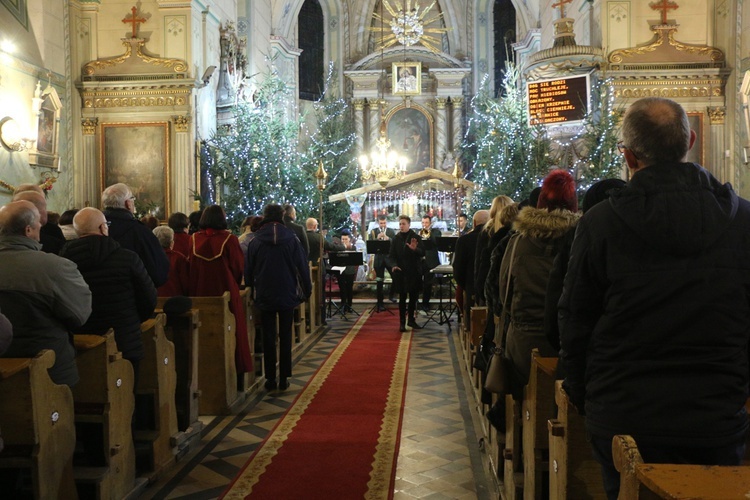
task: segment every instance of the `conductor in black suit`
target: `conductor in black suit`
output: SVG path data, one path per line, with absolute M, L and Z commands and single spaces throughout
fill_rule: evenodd
M 421 238 L 410 228 L 411 220 L 407 215 L 400 215 L 399 220 L 399 233 L 392 239 L 388 260 L 392 268 L 394 281 L 399 292 L 399 307 L 400 331 L 404 333 L 408 329 L 420 329 L 415 320 L 415 313 L 422 280 L 422 261 L 425 254 Z M 409 299 L 407 313 L 407 294 Z
M 383 290 L 384 284 L 384 275 L 386 268 L 393 279 L 393 275 L 391 267 L 387 261 L 387 256 L 383 254 L 375 254 L 371 263 L 371 269 L 374 269 L 376 275 L 377 297 L 377 312 L 385 311 Z M 391 241 L 396 235 L 395 231 L 387 227 L 387 217 L 381 214 L 378 218 L 378 227 L 371 230 L 368 234 L 368 240 Z M 389 299 L 393 301 L 396 294 L 392 283 L 389 294 Z

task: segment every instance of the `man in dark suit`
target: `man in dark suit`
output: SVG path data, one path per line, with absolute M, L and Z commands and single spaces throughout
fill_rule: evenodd
M 374 270 L 376 275 L 377 297 L 377 312 L 385 311 L 383 290 L 384 282 L 384 275 L 386 268 L 393 279 L 391 267 L 387 263 L 387 254 L 375 254 L 371 258 L 370 267 Z M 381 214 L 378 218 L 378 228 L 375 228 L 368 233 L 368 240 L 391 241 L 396 234 L 394 230 L 387 227 L 387 217 Z M 395 291 L 392 283 L 389 293 L 389 300 L 395 301 Z
M 290 204 L 286 204 L 283 206 L 284 212 L 283 221 L 286 227 L 292 230 L 302 244 L 306 257 L 310 254 L 310 247 L 305 230 L 302 226 L 296 223 L 296 210 L 294 206 Z
M 399 233 L 392 239 L 388 260 L 393 272 L 393 276 L 400 294 L 399 305 L 400 332 L 405 332 L 409 329 L 418 329 L 422 328 L 416 323 L 415 313 L 422 277 L 422 267 L 424 255 L 424 250 L 421 238 L 410 228 L 411 220 L 407 215 L 400 215 L 399 220 Z
M 432 217 L 426 214 L 422 218 L 422 229 L 419 234 L 423 241 L 430 240 L 429 248 L 425 248 L 425 253 L 423 271 L 423 298 L 421 308 L 425 312 L 429 311 L 432 291 L 432 285 L 434 280 L 434 276 L 431 270 L 440 265 L 438 251 L 436 246 L 437 238 L 442 235 L 441 231 L 432 227 Z
M 463 236 L 459 237 L 456 242 L 453 260 L 454 277 L 456 281 L 457 287 L 465 292 L 465 298 L 462 309 L 465 318 L 470 318 L 469 312 L 474 304 L 474 267 L 475 261 L 474 257 L 479 234 L 482 230 L 485 224 L 489 219 L 489 211 L 485 210 L 479 210 L 474 214 L 473 221 L 473 229 Z

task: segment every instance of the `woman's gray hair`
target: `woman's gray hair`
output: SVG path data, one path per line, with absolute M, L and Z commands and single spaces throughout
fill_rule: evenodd
M 682 161 L 686 156 L 689 149 L 690 139 L 690 128 L 686 113 L 681 105 L 669 99 L 655 97 L 639 99 L 629 107 L 623 120 L 622 131 L 623 144 L 642 162 L 647 166 L 662 163 L 673 163 Z
M 153 229 L 153 233 L 157 238 L 162 248 L 169 248 L 174 240 L 174 230 L 167 226 L 159 226 Z
M 125 208 L 126 201 L 132 196 L 132 191 L 125 183 L 118 183 L 107 187 L 102 194 L 101 200 L 103 208 Z

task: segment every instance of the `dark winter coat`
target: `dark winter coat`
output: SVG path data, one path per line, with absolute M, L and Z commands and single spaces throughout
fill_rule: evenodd
M 114 328 L 117 346 L 125 359 L 138 360 L 143 359 L 144 351 L 141 336 L 141 323 L 152 316 L 157 300 L 157 292 L 138 255 L 131 251 L 123 248 L 112 238 L 105 236 L 87 236 L 68 242 L 62 249 L 61 256 L 74 261 L 92 292 L 92 312 L 87 322 L 76 333 L 104 335 L 110 328 Z
M 492 252 L 506 236 L 510 230 L 510 226 L 503 226 L 489 236 L 486 231 L 482 231 L 477 245 L 475 257 L 476 261 L 474 267 L 474 281 L 476 290 L 477 302 L 481 304 L 490 305 L 490 311 L 492 307 L 493 298 L 487 298 L 485 291 L 486 283 L 490 276 L 496 280 L 498 276 L 499 266 L 503 256 L 498 259 L 497 266 L 494 273 L 489 273 L 492 266 Z M 495 286 L 497 289 L 497 282 Z
M 149 228 L 135 218 L 129 210 L 121 208 L 105 208 L 104 214 L 109 224 L 109 236 L 119 243 L 123 248 L 133 251 L 141 258 L 143 264 L 156 287 L 163 285 L 168 280 L 169 261 L 158 240 Z
M 744 407 L 748 396 L 750 313 L 750 204 L 736 195 L 729 184 L 722 185 L 698 164 L 683 163 L 651 166 L 636 172 L 627 186 L 587 212 L 578 226 L 559 307 L 561 359 L 566 371 L 565 387 L 575 405 L 585 404 L 587 430 L 594 435 L 606 438 L 615 434 L 630 434 L 641 444 L 720 447 L 743 441 L 749 423 Z
M 41 252 L 41 244 L 24 236 L 0 236 L 0 308 L 13 325 L 14 335 L 9 349 L 5 352 L 4 357 L 34 357 L 43 349 L 55 350 L 55 364 L 48 370 L 51 379 L 58 384 L 73 385 L 79 381 L 71 332 L 79 332 L 78 328 L 84 323 L 91 313 L 91 291 L 73 262 L 55 255 Z
M 505 353 L 514 367 L 514 389 L 519 390 L 529 382 L 531 349 L 538 348 L 541 356 L 556 356 L 557 352 L 547 341 L 543 328 L 544 322 L 545 295 L 552 263 L 559 250 L 560 244 L 567 231 L 577 223 L 579 215 L 566 210 L 552 210 L 527 207 L 520 212 L 513 225 L 515 233 L 510 239 L 501 264 L 499 284 L 500 292 L 499 300 L 503 303 L 503 307 L 509 307 L 510 323 L 506 336 Z M 511 285 L 506 300 L 505 293 L 509 280 Z
M 304 227 L 298 224 L 288 216 L 284 216 L 284 223 L 286 227 L 293 231 L 293 232 L 297 237 L 300 242 L 305 253 L 305 256 L 309 255 L 310 251 L 309 240 L 308 242 L 306 231 Z
M 453 258 L 453 265 L 454 277 L 458 285 L 463 288 L 467 295 L 471 297 L 475 295 L 475 269 L 476 263 L 475 258 L 479 237 L 484 225 L 478 225 L 476 228 L 463 236 L 459 237 L 456 243 Z
M 245 271 L 245 284 L 252 288 L 256 306 L 262 310 L 277 310 L 282 311 L 294 309 L 300 302 L 296 292 L 298 275 L 305 297 L 309 297 L 312 291 L 312 286 L 307 258 L 301 243 L 292 231 L 280 222 L 269 221 L 262 224 L 259 230 L 254 233 L 256 237 L 249 243 Z
M 411 229 L 405 233 L 398 232 L 392 241 L 387 262 L 391 267 L 398 266 L 401 270 L 402 275 L 408 284 L 414 286 L 414 282 L 421 283 L 421 278 L 423 271 L 423 259 L 425 252 L 422 243 L 422 239 Z M 414 238 L 418 240 L 418 245 L 415 252 L 405 245 Z

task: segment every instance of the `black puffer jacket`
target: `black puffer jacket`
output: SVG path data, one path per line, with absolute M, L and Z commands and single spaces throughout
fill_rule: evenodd
M 632 434 L 639 444 L 695 446 L 725 446 L 743 440 L 749 423 L 743 406 L 749 394 L 748 342 L 750 337 L 750 205 L 696 164 L 653 165 L 637 172 L 627 186 L 585 214 L 578 225 L 559 309 L 562 362 L 566 371 L 565 387 L 576 406 L 585 402 L 587 428 L 592 434 L 606 438 L 615 434 Z
M 126 359 L 138 360 L 143 358 L 143 347 L 140 328 L 141 322 L 149 318 L 152 314 L 156 305 L 157 291 L 141 260 L 136 253 L 123 248 L 112 238 L 104 236 L 88 236 L 68 242 L 63 248 L 60 255 L 76 263 L 79 270 L 92 292 L 92 313 L 88 320 L 76 333 L 103 335 L 110 328 L 114 328 L 116 341 L 118 348 Z

